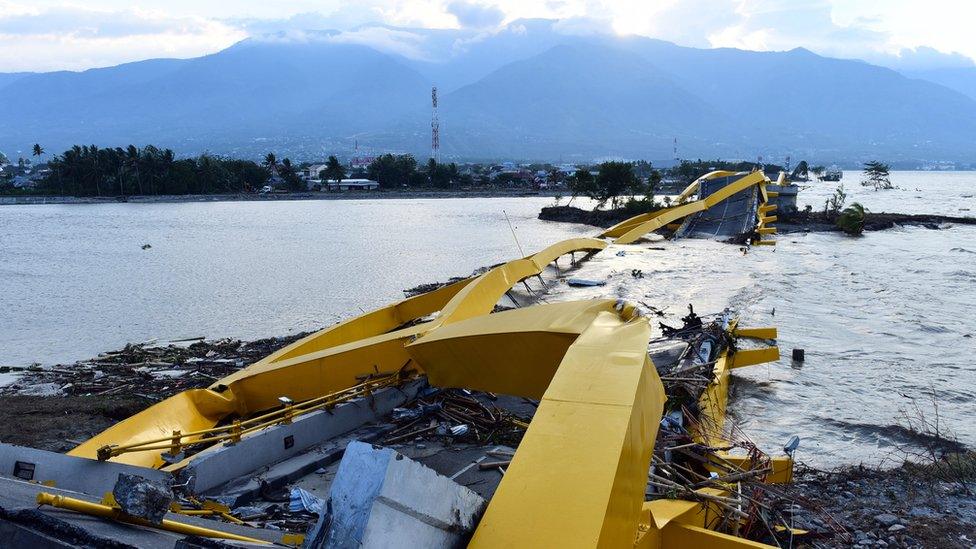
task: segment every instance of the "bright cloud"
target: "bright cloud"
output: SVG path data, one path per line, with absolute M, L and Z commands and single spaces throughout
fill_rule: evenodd
M 164 12 L 143 10 L 101 11 L 71 7 L 55 10 L 26 8 L 21 5 L 0 2 L 0 71 L 78 70 L 149 58 L 166 57 L 192 57 L 224 48 L 246 37 L 243 31 L 210 19 L 195 17 L 175 17 Z
M 864 59 L 893 66 L 956 66 L 976 60 L 976 41 L 968 28 L 976 16 L 976 2 L 928 0 L 922 9 L 914 0 L 358 0 L 354 2 L 343 0 L 236 0 L 232 3 L 205 0 L 87 0 L 84 4 L 61 0 L 0 0 L 0 71 L 25 70 L 79 69 L 151 57 L 189 57 L 214 52 L 246 37 L 271 32 L 331 29 L 344 32 L 331 36 L 335 40 L 372 45 L 380 49 L 417 58 L 424 56 L 420 35 L 377 27 L 363 28 L 367 22 L 406 27 L 470 29 L 474 36 L 493 32 L 519 18 L 558 18 L 557 31 L 568 33 L 612 32 L 650 36 L 696 47 L 732 47 L 761 50 L 780 50 L 804 47 L 825 55 Z

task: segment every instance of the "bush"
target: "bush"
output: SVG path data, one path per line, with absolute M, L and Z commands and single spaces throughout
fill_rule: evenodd
M 836 223 L 839 228 L 849 235 L 858 235 L 862 234 L 864 229 L 867 210 L 861 204 L 854 202 L 840 213 Z

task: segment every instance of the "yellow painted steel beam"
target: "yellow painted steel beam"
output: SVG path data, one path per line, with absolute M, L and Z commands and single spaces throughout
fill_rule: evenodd
M 776 327 L 763 327 L 753 328 L 737 327 L 732 334 L 736 337 L 740 337 L 758 339 L 767 339 L 774 340 L 778 338 L 778 331 Z
M 558 363 L 521 358 L 532 340 L 515 338 L 509 341 L 509 360 L 520 365 L 516 369 L 501 361 L 469 369 L 473 383 L 494 383 L 490 372 L 479 372 L 484 367 L 501 369 L 500 378 L 509 378 L 513 372 L 540 369 L 555 372 L 535 415 L 505 475 L 471 541 L 470 547 L 618 547 L 632 545 L 636 538 L 648 468 L 664 400 L 663 387 L 645 351 L 651 328 L 643 318 L 625 322 L 616 311 L 607 311 L 608 302 L 594 302 L 602 309 L 568 348 Z M 465 341 L 463 337 L 454 341 L 464 346 L 449 345 L 444 341 L 426 343 L 430 346 L 452 348 L 439 357 L 448 358 L 453 352 L 454 360 L 430 362 L 430 354 L 423 355 L 429 375 L 440 369 L 452 369 L 486 350 L 477 340 Z M 580 315 L 570 314 L 567 323 L 556 322 L 560 330 L 582 322 L 594 312 L 590 303 L 576 304 Z M 491 315 L 510 318 L 535 316 L 542 305 L 528 309 Z M 554 324 L 547 313 L 540 319 L 539 334 Z M 529 381 L 522 394 L 536 394 L 537 381 Z M 551 345 L 544 338 L 540 345 Z
M 760 235 L 777 234 L 778 230 L 774 227 L 759 227 L 757 230 Z
M 406 349 L 414 360 L 423 367 L 430 383 L 435 386 L 465 388 L 538 398 L 542 397 L 549 386 L 556 368 L 577 337 L 601 315 L 614 313 L 614 300 L 592 300 L 581 302 L 560 302 L 484 315 L 443 326 L 409 344 Z
M 758 185 L 768 180 L 760 170 L 748 174 L 718 190 L 706 198 L 657 212 L 656 216 L 637 225 L 629 224 L 625 221 L 621 224 L 630 228 L 616 239 L 614 243 L 623 244 L 628 244 L 633 242 L 645 235 L 667 224 L 695 213 L 706 210 L 727 199 L 733 195 L 750 187 Z
M 744 175 L 746 172 L 738 172 L 723 170 L 718 170 L 707 173 L 698 178 L 682 191 L 675 200 L 676 203 L 681 204 L 685 202 L 694 194 L 699 190 L 701 182 L 708 180 L 725 177 L 729 177 L 737 175 Z
M 760 220 L 764 225 L 767 224 L 774 222 L 778 220 L 778 216 L 772 215 L 774 216 L 765 216 L 760 218 Z
M 760 213 L 766 213 L 777 209 L 779 205 L 775 204 L 765 204 L 761 206 L 758 209 Z
M 766 544 L 710 530 L 706 528 L 678 523 L 671 523 L 661 531 L 661 547 L 668 548 L 697 548 L 720 549 L 744 549 L 748 548 L 765 549 L 772 547 Z
M 582 251 L 593 252 L 597 252 L 606 248 L 609 245 L 604 241 L 593 238 L 575 238 L 561 241 L 525 258 L 532 261 L 540 271 L 559 257 L 574 252 Z
M 432 291 L 414 296 L 393 304 L 347 320 L 308 336 L 273 353 L 255 364 L 268 364 L 385 333 L 405 324 L 441 310 L 448 301 L 476 278 L 472 277 L 439 288 Z
M 768 198 L 775 198 L 779 196 L 779 192 L 775 191 L 767 191 Z
M 164 518 L 160 524 L 156 524 L 144 519 L 123 513 L 119 508 L 55 494 L 40 492 L 36 497 L 38 505 L 48 505 L 93 516 L 146 527 L 159 529 L 186 535 L 193 535 L 210 538 L 225 539 L 263 545 L 272 545 L 272 543 L 262 540 L 239 535 L 214 529 L 206 528 Z
M 788 456 L 770 456 L 770 464 L 773 470 L 764 477 L 765 482 L 777 484 L 788 483 L 792 481 L 794 464 L 793 459 Z M 719 452 L 719 457 L 725 462 L 739 468 L 744 470 L 748 468 L 750 458 L 746 456 L 736 455 L 730 454 L 726 452 Z
M 226 388 L 197 389 L 175 395 L 109 428 L 70 451 L 70 455 L 95 459 L 99 448 L 106 445 L 126 445 L 170 435 L 174 431 L 191 432 L 212 427 L 232 412 L 242 416 L 280 406 L 278 398 L 284 396 L 298 402 L 352 386 L 358 382 L 357 377 L 374 371 L 385 372 L 396 371 L 411 360 L 404 348 L 404 343 L 428 329 L 424 323 L 409 328 L 329 348 L 309 354 L 264 365 L 260 370 L 252 370 L 245 377 L 228 376 Z M 146 451 L 115 456 L 110 461 L 155 468 L 163 466 L 161 452 Z
M 673 499 L 659 499 L 643 503 L 639 537 L 634 544 L 635 549 L 665 549 L 691 547 L 713 547 L 712 543 L 718 544 L 733 543 L 728 546 L 743 549 L 752 548 L 769 548 L 773 547 L 764 544 L 707 530 L 710 521 L 719 515 L 719 511 L 713 503 Z M 690 528 L 703 536 L 704 541 L 690 545 L 675 544 L 673 532 L 686 530 Z M 697 490 L 704 495 L 729 497 L 729 492 L 711 488 Z M 713 539 L 708 534 L 722 536 Z M 706 534 L 699 531 L 704 529 Z
M 755 349 L 740 349 L 735 352 L 729 365 L 729 368 L 733 369 L 760 364 L 780 360 L 779 347 L 774 346 Z
M 670 208 L 664 208 L 656 211 L 638 215 L 627 219 L 603 231 L 599 236 L 607 238 L 607 237 L 614 238 L 621 236 L 636 227 L 644 223 L 652 220 L 659 216 L 667 213 Z
M 753 242 L 753 245 L 771 246 L 775 246 L 777 241 L 773 240 L 761 240 Z
M 617 244 L 627 244 L 632 243 L 641 237 L 662 227 L 670 223 L 707 209 L 705 202 L 701 200 L 662 210 L 652 219 L 631 227 L 613 242 Z

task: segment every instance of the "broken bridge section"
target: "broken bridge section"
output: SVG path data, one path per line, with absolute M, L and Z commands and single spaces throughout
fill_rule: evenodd
M 708 238 L 721 240 L 743 238 L 751 234 L 756 228 L 761 197 L 758 186 L 749 186 L 725 199 L 710 208 L 687 217 L 674 234 L 674 238 Z M 700 181 L 699 192 L 700 199 L 705 199 L 732 183 L 738 177 L 734 175 Z

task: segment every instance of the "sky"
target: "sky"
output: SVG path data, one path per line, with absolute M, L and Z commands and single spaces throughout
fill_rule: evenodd
M 579 32 L 609 32 L 644 35 L 695 47 L 733 47 L 755 50 L 785 50 L 800 46 L 832 57 L 855 58 L 908 70 L 972 65 L 976 55 L 976 36 L 969 26 L 976 18 L 976 0 L 715 0 L 233 0 L 85 0 L 0 0 L 0 72 L 78 70 L 158 57 L 193 57 L 212 53 L 248 37 L 271 32 L 322 29 L 349 31 L 368 23 L 430 28 L 460 28 L 490 33 L 519 18 L 564 19 L 566 28 Z

